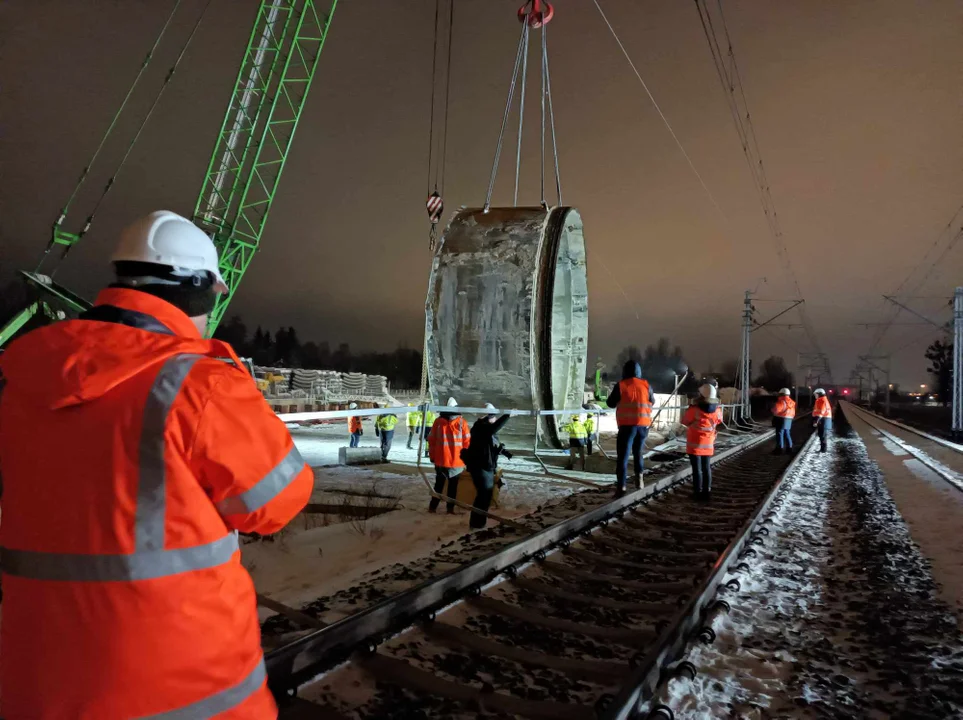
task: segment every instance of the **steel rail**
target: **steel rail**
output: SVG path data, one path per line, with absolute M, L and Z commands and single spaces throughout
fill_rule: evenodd
M 927 453 L 886 430 L 867 416 L 886 421 L 887 419 L 862 409 L 851 406 L 854 415 L 862 420 L 877 431 L 883 437 L 904 450 L 934 472 L 957 490 L 963 492 L 963 477 L 958 473 L 932 458 Z M 951 447 L 947 440 L 942 442 L 938 439 L 923 432 L 915 431 L 899 423 L 889 421 L 894 425 L 951 449 L 963 453 L 963 449 Z
M 889 418 L 887 418 L 876 413 L 848 402 L 843 401 L 839 404 L 850 406 L 858 413 L 862 413 L 873 417 L 894 426 L 902 429 L 939 444 L 958 453 L 963 454 L 963 445 L 936 436 L 919 429 Z
M 651 699 L 660 684 L 663 672 L 671 663 L 682 656 L 690 638 L 701 626 L 704 613 L 710 600 L 714 597 L 728 570 L 738 559 L 746 545 L 754 539 L 756 531 L 786 478 L 795 470 L 812 445 L 815 435 L 809 428 L 810 436 L 775 482 L 757 508 L 715 562 L 709 574 L 698 591 L 665 628 L 654 646 L 641 661 L 622 689 L 598 715 L 599 720 L 623 720 L 634 717 L 644 703 Z
M 265 658 L 271 690 L 280 698 L 293 696 L 300 687 L 334 666 L 347 660 L 356 650 L 374 645 L 412 625 L 420 618 L 460 599 L 473 588 L 487 584 L 509 569 L 576 536 L 648 498 L 654 497 L 685 481 L 691 474 L 691 468 L 685 468 L 590 511 L 543 529 L 491 554 L 406 590 L 366 609 L 268 652 Z M 713 464 L 747 451 L 772 438 L 775 432 L 771 430 L 714 456 Z

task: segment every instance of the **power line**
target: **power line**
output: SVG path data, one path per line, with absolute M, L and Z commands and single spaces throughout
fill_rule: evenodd
M 597 0 L 593 0 L 598 11 L 638 80 L 687 162 L 716 209 L 728 225 L 728 219 L 717 200 L 710 190 L 688 154 L 644 80 L 612 25 L 605 14 Z

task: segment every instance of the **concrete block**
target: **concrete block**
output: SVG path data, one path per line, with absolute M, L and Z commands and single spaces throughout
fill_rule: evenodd
M 339 448 L 339 465 L 354 465 L 377 464 L 383 463 L 383 461 L 380 447 L 359 447 L 355 448 L 345 447 Z

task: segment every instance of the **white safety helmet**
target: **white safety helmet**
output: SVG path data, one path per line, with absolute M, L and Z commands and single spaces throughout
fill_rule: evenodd
M 819 396 L 821 396 L 826 395 L 826 391 L 822 388 L 818 388 L 814 391 L 814 395 Z
M 485 403 L 484 408 L 489 411 L 487 418 L 493 423 L 497 418 L 496 412 L 497 408 L 491 403 Z
M 348 407 L 352 410 L 358 409 L 358 407 L 357 403 L 353 402 L 351 402 Z
M 226 293 L 228 288 L 219 270 L 217 250 L 209 236 L 189 220 L 171 211 L 162 210 L 153 212 L 129 225 L 121 233 L 119 244 L 111 258 L 111 262 L 139 262 L 173 266 L 175 275 L 180 274 L 187 276 L 203 271 L 211 273 L 215 281 L 213 289 L 218 293 Z
M 791 393 L 789 388 L 783 388 L 779 391 L 779 395 L 789 396 Z
M 578 415 L 578 420 L 583 423 L 587 422 L 588 417 L 586 413 L 582 413 Z
M 446 403 L 447 407 L 454 407 L 458 406 L 458 403 L 455 398 L 451 397 L 450 396 Z
M 718 399 L 716 387 L 709 383 L 706 383 L 699 387 L 699 394 L 704 400 L 711 401 L 715 401 Z

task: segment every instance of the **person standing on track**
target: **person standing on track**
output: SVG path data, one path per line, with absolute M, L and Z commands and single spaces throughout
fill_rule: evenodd
M 816 429 L 820 444 L 820 452 L 824 453 L 827 452 L 827 445 L 828 435 L 832 426 L 832 407 L 825 390 L 821 388 L 817 388 L 814 393 L 816 398 L 813 411 L 814 425 Z
M 359 446 L 361 437 L 363 433 L 361 418 L 357 416 L 349 416 L 347 422 L 350 436 L 349 447 L 352 448 L 356 448 Z M 349 410 L 354 410 L 358 409 L 357 403 L 351 402 L 349 405 Z
M 466 467 L 462 457 L 462 450 L 470 447 L 470 429 L 463 417 L 456 411 L 441 413 L 439 418 L 434 421 L 428 439 L 430 458 L 436 469 L 435 493 L 440 495 L 448 484 L 447 495 L 449 499 L 446 512 L 453 515 L 455 506 L 453 501 L 457 498 L 457 492 L 459 476 Z M 435 513 L 440 502 L 439 497 L 433 496 L 429 505 L 429 512 Z M 454 398 L 448 398 L 447 407 L 456 408 L 458 403 Z
M 704 384 L 699 389 L 699 397 L 696 403 L 688 407 L 680 423 L 687 427 L 686 450 L 692 468 L 693 490 L 693 498 L 698 501 L 710 502 L 711 496 L 711 458 L 714 454 L 714 446 L 717 426 L 723 421 L 722 410 L 719 406 L 716 388 L 710 384 Z
M 313 474 L 299 454 L 283 422 L 272 411 L 228 343 L 202 338 L 218 294 L 226 292 L 213 241 L 187 218 L 160 210 L 124 228 L 113 261 L 116 279 L 80 317 L 37 329 L 14 341 L 0 359 L 0 474 L 3 480 L 3 520 L 0 532 L 4 597 L 0 646 L 0 710 L 5 718 L 277 718 L 277 708 L 267 685 L 254 587 L 240 560 L 237 532 L 268 534 L 281 530 L 305 505 L 313 489 Z
M 598 444 L 598 426 L 599 422 L 598 417 L 598 412 L 600 409 L 597 405 L 590 403 L 586 403 L 582 408 L 588 411 L 586 422 L 586 429 L 587 433 L 586 446 L 587 455 L 592 456 L 594 445 Z
M 570 460 L 566 467 L 569 470 L 574 470 L 576 466 L 576 458 L 580 459 L 581 470 L 585 472 L 585 453 L 588 436 L 587 417 L 584 413 L 571 418 L 569 423 L 562 427 L 563 431 L 567 432 L 569 436 Z
M 773 407 L 773 424 L 776 431 L 776 446 L 773 454 L 791 454 L 793 446 L 790 432 L 796 409 L 796 402 L 790 397 L 791 393 L 788 388 L 782 388 L 779 392 L 779 397 Z
M 606 400 L 608 407 L 616 409 L 616 418 L 618 426 L 617 445 L 617 482 L 616 497 L 623 495 L 626 488 L 629 450 L 632 452 L 635 470 L 635 486 L 641 489 L 643 466 L 642 455 L 645 440 L 652 422 L 652 410 L 654 403 L 654 395 L 648 382 L 642 378 L 641 365 L 634 361 L 627 361 L 623 367 L 623 378 L 613 389 Z
M 498 417 L 494 412 L 496 408 L 490 403 L 486 403 L 485 408 L 493 412 L 477 420 L 472 426 L 470 447 L 462 451 L 462 458 L 477 490 L 473 507 L 480 512 L 472 512 L 469 521 L 470 528 L 477 529 L 485 527 L 487 520 L 486 514 L 491 504 L 495 484 L 498 458 L 501 454 L 510 460 L 512 456 L 498 440 L 497 433 L 511 417 L 508 413 Z

